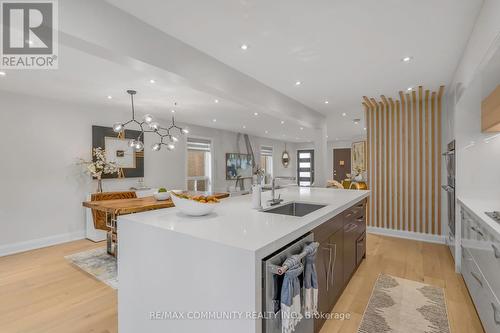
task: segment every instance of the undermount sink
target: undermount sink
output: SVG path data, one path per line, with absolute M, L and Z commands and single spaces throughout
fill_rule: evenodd
M 287 215 L 291 216 L 302 217 L 326 206 L 326 205 L 315 204 L 295 202 L 292 202 L 287 204 L 282 205 L 269 209 L 263 211 L 263 212 L 276 214 Z

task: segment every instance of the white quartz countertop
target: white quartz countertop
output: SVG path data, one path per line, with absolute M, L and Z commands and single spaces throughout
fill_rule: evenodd
M 320 188 L 288 187 L 275 191 L 280 194 L 285 203 L 295 201 L 322 204 L 326 206 L 303 217 L 296 217 L 262 212 L 251 208 L 251 195 L 232 197 L 221 200 L 212 214 L 200 217 L 192 217 L 184 215 L 176 207 L 128 215 L 119 217 L 118 225 L 123 222 L 139 223 L 171 232 L 175 232 L 237 248 L 255 252 L 257 257 L 262 257 L 273 252 L 323 223 L 368 196 L 371 191 L 343 190 Z M 262 193 L 262 200 L 263 204 L 272 197 L 270 191 Z
M 500 235 L 500 224 L 485 214 L 485 212 L 500 211 L 500 199 L 486 198 L 476 198 L 462 197 L 458 197 L 459 203 L 463 205 L 471 211 L 476 217 L 480 219 L 489 226 L 496 232 Z

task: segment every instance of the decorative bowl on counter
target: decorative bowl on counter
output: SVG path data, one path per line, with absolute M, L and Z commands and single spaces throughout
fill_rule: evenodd
M 168 192 L 157 192 L 153 194 L 154 198 L 159 201 L 164 201 L 169 199 L 170 197 L 170 193 Z
M 183 213 L 190 216 L 201 216 L 210 214 L 214 209 L 216 205 L 219 201 L 215 197 L 211 196 L 191 195 L 176 192 L 172 191 L 171 196 L 173 202 L 176 207 Z

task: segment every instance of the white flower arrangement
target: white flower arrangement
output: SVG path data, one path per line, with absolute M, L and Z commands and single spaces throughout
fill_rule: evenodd
M 80 159 L 80 163 L 84 167 L 84 171 L 92 176 L 96 178 L 101 179 L 103 174 L 114 174 L 119 172 L 119 168 L 115 162 L 107 162 L 105 154 L 104 149 L 100 147 L 96 147 L 98 148 L 93 148 L 92 154 L 93 158 L 92 161 L 85 161 L 84 159 Z

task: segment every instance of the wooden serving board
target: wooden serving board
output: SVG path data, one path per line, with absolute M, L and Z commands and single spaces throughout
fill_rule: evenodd
M 147 197 L 128 199 L 100 200 L 102 201 L 87 201 L 82 203 L 84 207 L 97 210 L 116 215 L 122 215 L 147 211 L 150 210 L 160 209 L 174 207 L 173 203 L 170 199 L 163 201 L 158 201 L 152 195 Z M 214 195 L 217 199 L 221 199 L 229 197 L 229 193 L 215 193 Z

